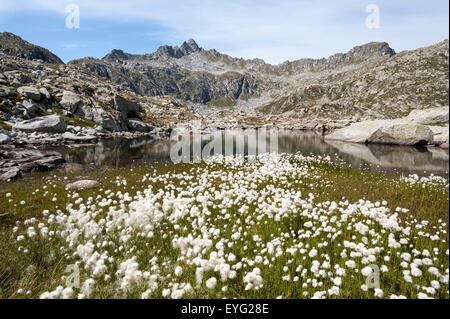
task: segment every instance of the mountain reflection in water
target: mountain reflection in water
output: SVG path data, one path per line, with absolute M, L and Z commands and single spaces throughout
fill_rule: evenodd
M 412 174 L 425 175 L 434 174 L 448 177 L 449 171 L 449 150 L 433 147 L 410 147 L 383 145 L 366 145 L 333 141 L 325 141 L 322 136 L 312 132 L 282 130 L 278 131 L 278 153 L 295 153 L 299 152 L 305 155 L 314 155 L 329 156 L 333 159 L 339 159 L 352 168 L 364 169 L 398 175 L 403 174 Z M 177 142 L 169 139 L 155 139 L 147 137 L 140 137 L 133 139 L 118 138 L 100 141 L 97 145 L 81 146 L 64 146 L 51 148 L 61 153 L 65 158 L 67 163 L 65 170 L 101 169 L 155 165 L 162 163 L 170 163 L 170 149 Z

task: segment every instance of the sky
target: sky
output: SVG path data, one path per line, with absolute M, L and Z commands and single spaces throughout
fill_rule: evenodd
M 154 52 L 161 45 L 180 45 L 189 38 L 195 39 L 199 46 L 246 59 L 261 58 L 272 64 L 303 58 L 322 58 L 341 52 L 346 52 L 355 46 L 374 41 L 388 42 L 397 52 L 414 49 L 434 44 L 448 38 L 449 16 L 449 5 L 447 0 L 366 0 L 213 0 L 196 1 L 188 0 L 70 0 L 0 0 L 0 32 L 5 31 L 15 33 L 31 43 L 45 47 L 57 55 L 65 62 L 78 58 L 89 56 L 101 58 L 113 49 L 121 49 L 127 52 L 137 54 Z M 79 29 L 74 18 L 74 9 L 74 4 L 79 10 Z

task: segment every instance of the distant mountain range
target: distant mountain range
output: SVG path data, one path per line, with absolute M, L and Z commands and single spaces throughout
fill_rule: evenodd
M 248 60 L 230 57 L 215 50 L 204 50 L 191 38 L 179 47 L 163 46 L 153 53 L 139 55 L 127 53 L 121 50 L 113 50 L 100 60 L 89 57 L 70 61 L 67 65 L 77 65 L 132 91 L 139 95 L 150 96 L 170 95 L 180 99 L 213 106 L 244 108 L 252 108 L 264 114 L 285 114 L 289 116 L 304 118 L 366 117 L 375 118 L 386 118 L 406 115 L 411 110 L 448 105 L 448 59 L 449 49 L 447 40 L 432 46 L 397 54 L 386 42 L 374 42 L 355 47 L 348 52 L 336 54 L 326 59 L 302 59 L 275 65 L 269 64 L 260 59 Z M 56 64 L 63 64 L 58 57 L 46 49 L 33 45 L 10 33 L 0 33 L 0 52 L 25 59 L 35 59 Z

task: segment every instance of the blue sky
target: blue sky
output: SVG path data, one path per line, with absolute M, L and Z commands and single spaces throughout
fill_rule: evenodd
M 113 49 L 120 49 L 132 53 L 151 53 L 163 44 L 178 45 L 189 38 L 194 38 L 205 50 L 213 48 L 236 57 L 261 58 L 272 64 L 302 58 L 319 58 L 346 51 L 357 45 L 373 41 L 387 41 L 397 52 L 434 44 L 448 38 L 449 10 L 448 0 L 427 0 L 340 1 L 330 0 L 213 0 L 205 1 L 129 0 L 125 1 L 103 0 L 0 0 L 0 31 L 14 32 L 28 41 L 48 48 L 66 62 L 72 59 L 88 56 L 100 58 Z M 80 29 L 66 29 L 66 5 L 74 3 L 80 7 Z M 377 4 L 380 10 L 380 29 L 367 28 L 365 22 L 368 15 L 366 8 L 368 4 Z

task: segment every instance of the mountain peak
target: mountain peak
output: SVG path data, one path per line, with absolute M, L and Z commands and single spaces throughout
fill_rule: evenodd
M 118 49 L 114 49 L 104 57 L 103 60 L 127 60 L 130 58 L 130 54 L 126 53 L 122 50 Z
M 392 56 L 396 55 L 396 54 L 395 50 L 391 48 L 387 42 L 372 42 L 359 46 L 357 46 L 350 50 L 349 53 L 350 54 L 357 56 Z
M 182 44 L 180 49 L 183 51 L 184 51 L 185 55 L 188 55 L 192 53 L 197 52 L 201 50 L 199 46 L 197 44 L 194 39 L 190 38 L 190 39 Z
M 182 43 L 181 47 L 176 46 L 174 47 L 166 45 L 159 47 L 157 51 L 155 53 L 158 55 L 168 56 L 174 58 L 180 58 L 202 50 L 195 41 L 192 38 Z

